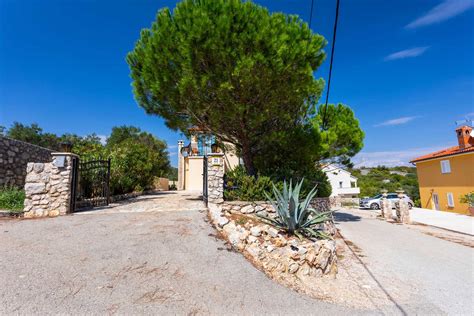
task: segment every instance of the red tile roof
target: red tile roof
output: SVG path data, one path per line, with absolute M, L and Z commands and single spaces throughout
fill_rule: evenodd
M 416 158 L 410 161 L 412 163 L 416 163 L 422 161 L 431 159 L 436 158 L 455 155 L 470 152 L 474 152 L 474 146 L 467 147 L 465 148 L 460 148 L 459 146 L 456 146 L 432 153 L 422 156 Z

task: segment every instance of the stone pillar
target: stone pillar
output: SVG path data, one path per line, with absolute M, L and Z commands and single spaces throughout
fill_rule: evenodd
M 207 157 L 208 169 L 207 173 L 208 189 L 208 203 L 219 204 L 224 202 L 224 153 L 210 153 Z
M 73 159 L 78 157 L 70 153 L 52 153 L 52 162 L 48 163 L 37 163 L 29 162 L 27 165 L 27 175 L 25 181 L 25 187 L 24 216 L 26 218 L 64 215 L 70 212 L 71 187 L 72 181 L 72 169 Z
M 381 215 L 387 220 L 391 220 L 392 218 L 392 207 L 391 203 L 387 198 L 387 192 L 385 189 L 382 193 L 381 206 Z
M 178 142 L 178 181 L 177 190 L 184 190 L 184 179 L 185 175 L 184 170 L 184 157 L 181 152 L 181 148 L 182 149 L 184 145 L 184 141 L 180 140 Z
M 402 223 L 406 224 L 410 224 L 410 220 L 409 207 L 408 203 L 404 198 L 404 192 L 403 190 L 399 190 L 397 191 L 399 200 L 398 202 L 397 209 L 397 214 L 398 220 Z

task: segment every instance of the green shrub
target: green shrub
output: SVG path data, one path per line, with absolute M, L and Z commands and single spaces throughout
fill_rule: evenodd
M 474 191 L 472 192 L 471 192 L 462 196 L 461 195 L 460 202 L 463 203 L 467 204 L 471 207 L 474 207 Z
M 255 201 L 268 200 L 265 194 L 273 191 L 273 183 L 280 191 L 283 187 L 283 181 L 279 181 L 279 179 L 261 175 L 256 177 L 248 176 L 243 166 L 239 166 L 226 173 L 225 178 L 226 186 L 224 192 L 224 198 L 227 200 Z M 301 193 L 307 195 L 316 185 L 317 187 L 316 197 L 328 197 L 331 193 L 331 187 L 325 174 L 314 168 L 314 171 L 310 178 L 306 178 L 302 180 Z
M 10 188 L 4 187 L 6 188 L 0 189 L 0 209 L 4 210 L 15 211 L 21 211 L 23 210 L 25 195 L 24 191 L 19 189 L 14 188 Z
M 224 192 L 224 198 L 227 200 L 256 201 L 266 200 L 265 192 L 271 192 L 272 188 L 272 182 L 269 177 L 261 176 L 255 177 L 247 175 L 243 167 L 239 166 L 231 171 L 226 173 L 226 188 Z

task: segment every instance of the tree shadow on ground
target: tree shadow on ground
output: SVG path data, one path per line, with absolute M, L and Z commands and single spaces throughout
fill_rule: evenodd
M 359 216 L 344 212 L 345 211 L 337 210 L 339 211 L 334 212 L 334 220 L 337 222 L 353 222 L 360 221 L 361 219 L 361 217 Z

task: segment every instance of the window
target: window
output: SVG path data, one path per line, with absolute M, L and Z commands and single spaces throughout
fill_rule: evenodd
M 451 173 L 450 162 L 449 160 L 442 160 L 441 163 L 441 173 L 445 174 L 447 173 Z
M 453 193 L 447 193 L 448 207 L 452 207 L 456 206 L 454 204 L 454 200 Z
M 343 183 L 341 180 L 339 183 L 339 188 L 343 188 Z
M 398 195 L 396 194 L 388 194 L 387 198 L 390 199 L 398 199 Z

